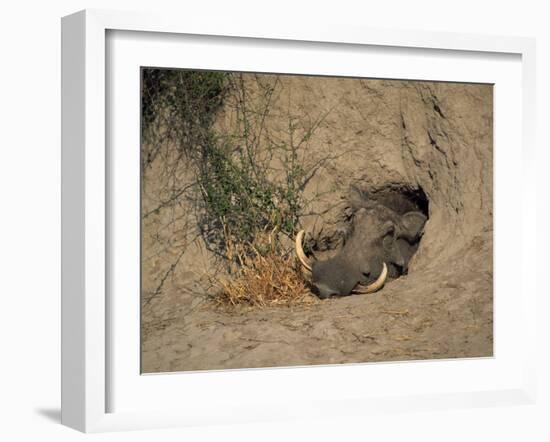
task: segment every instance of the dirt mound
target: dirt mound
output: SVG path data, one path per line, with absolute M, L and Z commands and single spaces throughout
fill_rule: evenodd
M 183 206 L 180 215 L 159 210 L 143 220 L 143 289 L 142 312 L 142 368 L 144 372 L 173 371 L 463 357 L 490 356 L 493 350 L 492 255 L 492 147 L 493 103 L 492 86 L 484 85 L 307 77 L 264 77 L 278 85 L 267 124 L 274 133 L 287 131 L 290 116 L 302 120 L 323 115 L 312 139 L 311 161 L 331 158 L 307 184 L 304 195 L 312 197 L 311 211 L 301 221 L 319 242 L 318 247 L 330 249 L 338 242 L 352 205 L 353 189 L 372 194 L 382 189 L 421 189 L 425 199 L 417 201 L 428 213 L 424 236 L 409 266 L 409 273 L 388 283 L 379 293 L 316 302 L 306 306 L 221 310 L 196 292 L 207 292 L 200 279 L 205 270 L 215 265 L 214 258 L 198 237 L 189 238 L 165 221 L 191 211 Z M 157 205 L 155 180 L 144 186 L 143 202 L 144 214 Z M 230 108 L 224 108 L 217 119 L 217 131 L 230 131 L 235 118 Z M 177 262 L 174 272 L 167 272 Z

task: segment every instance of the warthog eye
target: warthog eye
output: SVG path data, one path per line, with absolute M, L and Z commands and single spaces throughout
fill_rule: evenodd
M 384 249 L 388 251 L 391 251 L 393 247 L 394 240 L 393 235 L 386 235 L 383 239 L 382 241 Z

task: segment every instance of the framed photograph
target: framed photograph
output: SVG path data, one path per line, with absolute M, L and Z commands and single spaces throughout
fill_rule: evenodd
M 536 252 L 532 162 L 534 147 L 534 40 L 520 38 L 361 29 L 338 26 L 255 26 L 250 23 L 210 23 L 205 19 L 87 10 L 62 18 L 62 423 L 84 432 L 335 416 L 359 416 L 374 412 L 533 403 L 535 395 L 535 319 L 536 289 L 527 258 Z

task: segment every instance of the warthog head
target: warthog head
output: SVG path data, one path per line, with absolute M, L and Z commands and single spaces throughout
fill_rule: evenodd
M 374 200 L 356 211 L 353 216 L 350 230 L 339 253 L 330 259 L 316 260 L 308 258 L 303 250 L 303 239 L 305 232 L 301 230 L 296 237 L 296 253 L 305 270 L 311 274 L 311 282 L 320 298 L 324 299 L 334 295 L 345 296 L 355 293 L 370 293 L 380 289 L 384 284 L 388 275 L 393 278 L 407 273 L 409 261 L 417 248 L 427 217 L 419 211 L 411 211 L 401 214 Z

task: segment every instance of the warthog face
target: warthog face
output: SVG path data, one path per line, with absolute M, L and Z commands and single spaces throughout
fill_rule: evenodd
M 296 252 L 302 264 L 311 275 L 311 281 L 321 300 L 334 295 L 345 296 L 355 293 L 370 293 L 380 289 L 384 284 L 387 276 L 397 277 L 407 272 L 409 260 L 415 252 L 427 218 L 424 214 L 418 211 L 412 211 L 401 215 L 379 203 L 374 202 L 360 209 L 354 215 L 350 231 L 339 253 L 332 258 L 325 260 L 310 260 L 303 251 L 302 244 L 304 231 L 299 232 L 296 238 Z

